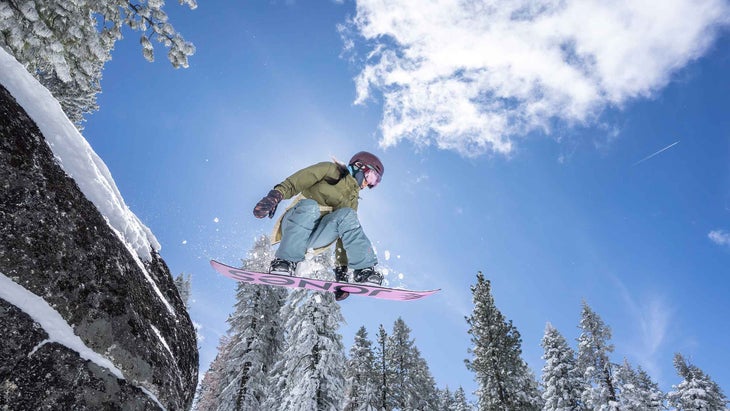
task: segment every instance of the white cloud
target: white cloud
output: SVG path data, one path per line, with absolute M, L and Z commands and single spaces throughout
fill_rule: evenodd
M 713 230 L 708 234 L 708 238 L 715 243 L 722 246 L 730 246 L 730 233 L 723 230 Z
M 668 0 L 664 1 L 630 0 L 603 1 L 599 0 L 431 0 L 357 0 L 357 13 L 348 30 L 342 30 L 346 43 L 351 48 L 353 31 L 366 40 L 369 54 L 357 79 L 357 103 L 365 103 L 375 90 L 383 94 L 382 146 L 387 147 L 406 139 L 422 146 L 431 144 L 469 156 L 490 152 L 510 153 L 514 138 L 536 130 L 549 132 L 553 122 L 588 123 L 606 106 L 620 106 L 632 98 L 649 96 L 667 84 L 672 73 L 703 54 L 712 42 L 719 27 L 730 23 L 730 7 L 722 0 Z

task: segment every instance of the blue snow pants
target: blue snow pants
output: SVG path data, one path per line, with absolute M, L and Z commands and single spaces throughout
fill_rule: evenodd
M 309 248 L 315 249 L 325 247 L 331 244 L 341 237 L 348 259 L 349 267 L 355 269 L 371 267 L 377 264 L 377 259 L 370 241 L 366 236 L 361 226 L 356 212 L 350 208 L 342 208 L 322 216 L 317 202 L 310 199 L 304 199 L 299 202 L 284 215 L 281 225 L 282 233 L 281 241 L 275 254 L 277 258 L 295 262 L 303 261 L 306 253 Z

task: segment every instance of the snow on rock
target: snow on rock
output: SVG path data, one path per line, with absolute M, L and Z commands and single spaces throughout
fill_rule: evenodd
M 153 330 L 155 334 L 169 353 L 174 359 L 174 354 L 171 349 L 169 345 L 158 329 L 152 325 L 151 324 L 151 329 Z
M 123 372 L 108 359 L 87 346 L 74 332 L 72 328 L 61 315 L 42 298 L 27 290 L 0 272 L 0 297 L 19 308 L 39 324 L 48 335 L 47 339 L 39 344 L 27 355 L 31 356 L 44 344 L 54 342 L 61 344 L 78 353 L 80 357 L 92 362 L 99 366 L 108 370 L 119 379 L 124 379 Z M 156 403 L 161 409 L 165 409 L 154 393 L 143 387 L 138 387 Z M 164 341 L 158 330 L 153 327 L 158 336 Z M 165 341 L 165 346 L 170 350 Z
M 121 234 L 122 238 L 144 261 L 151 260 L 151 250 L 160 250 L 161 246 L 153 234 L 126 205 L 106 165 L 66 116 L 57 100 L 34 78 L 28 73 L 26 69 L 4 50 L 0 47 L 0 82 L 16 99 L 38 126 L 55 156 L 58 163 L 68 175 L 74 179 L 84 194 L 107 220 L 108 224 Z
M 43 341 L 40 345 L 50 342 L 57 342 L 77 352 L 81 357 L 107 369 L 119 378 L 123 378 L 122 372 L 113 363 L 90 348 L 74 333 L 70 325 L 63 319 L 59 313 L 40 297 L 27 290 L 4 275 L 0 272 L 0 297 L 21 309 L 42 327 L 49 335 L 48 339 Z M 36 351 L 40 346 L 36 346 L 32 352 Z

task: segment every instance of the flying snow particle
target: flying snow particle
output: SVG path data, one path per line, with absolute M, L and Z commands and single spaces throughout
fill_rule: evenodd
M 186 245 L 187 244 L 187 240 L 183 240 L 182 243 L 182 245 Z
M 217 217 L 216 217 L 212 220 L 216 223 L 220 222 L 219 221 L 219 218 Z
M 398 278 L 399 280 L 403 280 L 404 279 L 404 275 L 403 273 L 399 273 Z
M 386 261 L 390 260 L 391 255 L 389 250 L 387 250 L 384 252 L 384 256 Z

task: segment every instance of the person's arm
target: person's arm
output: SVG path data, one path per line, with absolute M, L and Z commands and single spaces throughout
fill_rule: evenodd
M 260 218 L 268 217 L 273 218 L 279 203 L 284 199 L 288 199 L 326 178 L 332 178 L 333 174 L 339 176 L 339 170 L 334 163 L 328 162 L 322 162 L 300 170 L 290 176 L 281 183 L 276 185 L 267 195 L 258 202 L 254 209 L 253 213 L 255 217 Z
M 288 199 L 312 186 L 326 178 L 335 179 L 339 179 L 339 170 L 335 164 L 331 162 L 321 162 L 300 170 L 288 177 L 282 182 L 273 188 L 280 192 L 284 199 Z

